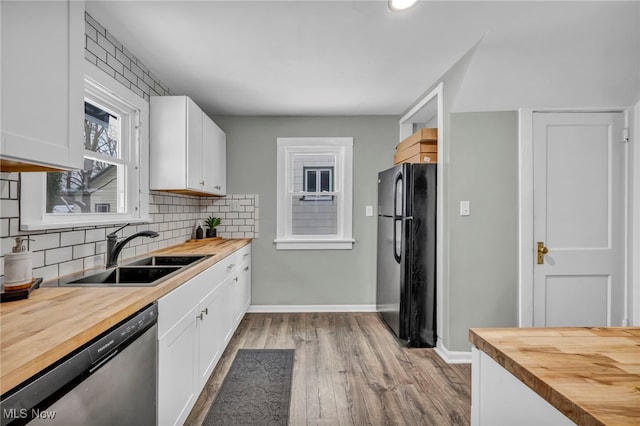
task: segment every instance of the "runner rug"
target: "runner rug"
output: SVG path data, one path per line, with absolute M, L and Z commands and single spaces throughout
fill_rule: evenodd
M 237 354 L 209 411 L 204 421 L 203 426 L 226 425 L 288 425 L 294 350 L 265 349 L 261 350 L 245 349 L 240 349 Z

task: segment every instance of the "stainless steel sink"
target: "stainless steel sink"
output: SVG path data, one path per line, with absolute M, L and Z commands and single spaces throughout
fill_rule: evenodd
M 151 287 L 159 284 L 184 269 L 194 265 L 212 256 L 209 255 L 191 255 L 169 256 L 157 255 L 138 260 L 123 266 L 114 267 L 95 273 L 78 278 L 77 276 L 59 280 L 57 285 L 71 287 L 75 286 L 116 287 Z

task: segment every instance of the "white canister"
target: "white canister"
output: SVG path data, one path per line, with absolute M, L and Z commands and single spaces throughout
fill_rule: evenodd
M 26 250 L 22 244 L 23 238 L 17 236 L 16 241 L 16 246 L 12 248 L 12 253 L 8 253 L 4 255 L 4 276 L 3 283 L 5 291 L 18 290 L 29 287 L 33 281 L 32 268 L 32 253 Z

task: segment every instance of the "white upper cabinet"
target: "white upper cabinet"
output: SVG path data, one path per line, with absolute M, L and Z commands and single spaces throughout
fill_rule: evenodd
M 84 1 L 70 1 L 35 2 L 27 1 L 1 1 L 0 6 L 1 55 L 0 90 L 0 120 L 1 142 L 0 151 L 2 171 L 40 171 L 83 167 L 83 94 L 84 28 Z
M 211 193 L 223 195 L 226 194 L 226 135 L 214 122 L 204 115 L 203 124 L 203 141 L 207 141 L 203 144 L 202 167 L 202 171 L 205 190 Z
M 199 195 L 216 195 L 221 196 L 226 194 L 226 135 L 188 96 L 152 96 L 150 104 L 150 189 L 156 190 Z

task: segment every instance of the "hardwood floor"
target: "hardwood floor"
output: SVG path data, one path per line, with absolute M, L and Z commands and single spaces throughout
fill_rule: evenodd
M 296 349 L 295 355 L 290 412 L 290 425 L 465 425 L 470 424 L 470 403 L 471 371 L 469 364 L 448 365 L 431 349 L 409 349 L 401 347 L 376 313 L 323 313 L 293 314 L 246 314 L 186 422 L 187 426 L 201 424 L 239 348 L 269 348 Z

